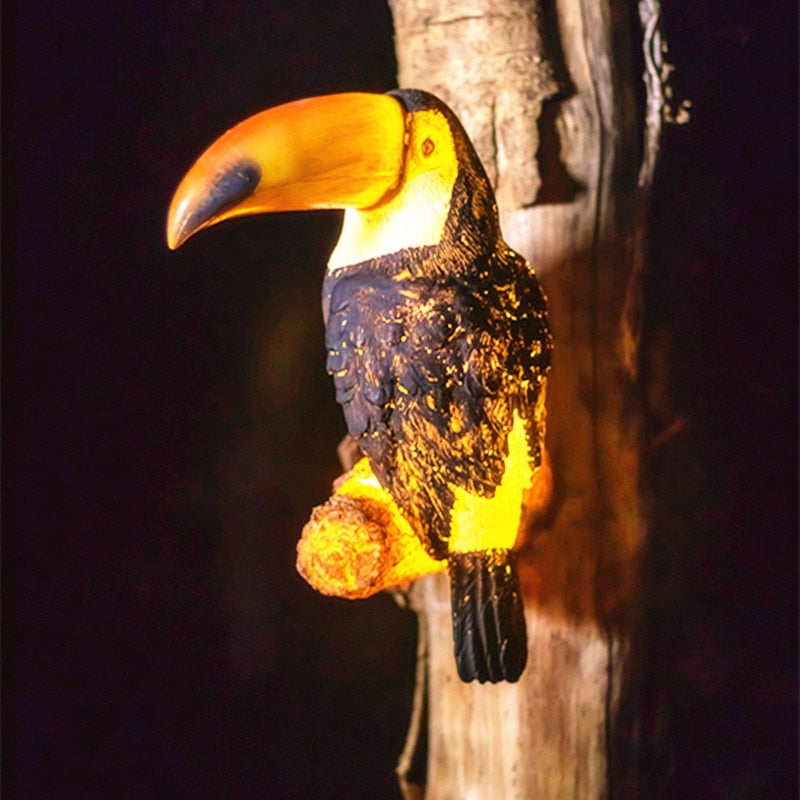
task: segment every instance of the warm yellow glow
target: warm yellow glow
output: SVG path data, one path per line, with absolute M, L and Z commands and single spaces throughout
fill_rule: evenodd
M 218 139 L 206 150 L 186 175 L 175 193 L 168 216 L 167 236 L 170 247 L 177 247 L 194 232 L 231 217 L 264 212 L 324 208 L 369 207 L 378 203 L 398 187 L 404 163 L 405 113 L 399 101 L 384 94 L 346 93 L 299 100 L 261 112 L 241 122 Z M 188 230 L 186 226 L 221 176 L 241 163 L 256 164 L 261 172 L 260 182 L 251 195 L 195 224 Z
M 345 476 L 341 479 L 336 488 L 336 494 L 348 494 L 352 496 L 361 496 L 376 500 L 384 504 L 390 505 L 394 502 L 389 494 L 381 486 L 379 481 L 372 471 L 366 458 L 362 457 Z
M 531 485 L 534 471 L 530 463 L 525 421 L 515 412 L 513 426 L 508 438 L 508 455 L 502 481 L 492 497 L 481 497 L 454 486 L 455 498 L 452 514 L 451 534 L 449 544 L 449 552 L 467 552 L 513 547 L 521 522 L 523 497 Z
M 402 249 L 434 245 L 440 241 L 449 211 L 452 190 L 457 174 L 458 165 L 451 132 L 447 120 L 438 110 L 418 111 L 409 117 L 408 143 L 402 185 L 379 204 L 369 209 L 351 207 L 346 209 L 342 231 L 336 247 L 329 260 L 328 267 L 332 270 L 398 251 Z
M 447 562 L 433 560 L 424 549 L 419 539 L 390 496 L 380 485 L 370 468 L 367 459 L 362 459 L 340 481 L 332 497 L 323 505 L 316 508 L 304 529 L 298 547 L 297 569 L 313 588 L 323 593 L 352 599 L 367 597 L 379 591 L 414 580 L 424 575 L 444 569 Z

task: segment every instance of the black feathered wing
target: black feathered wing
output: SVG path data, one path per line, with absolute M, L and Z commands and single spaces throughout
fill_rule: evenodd
M 463 680 L 515 680 L 523 668 L 526 655 L 524 617 L 510 550 L 481 553 L 452 553 L 448 546 L 455 490 L 462 489 L 476 496 L 491 497 L 504 475 L 509 433 L 516 413 L 528 424 L 529 457 L 534 465 L 538 462 L 540 433 L 534 410 L 550 351 L 542 296 L 525 263 L 491 264 L 492 283 L 483 285 L 439 278 L 395 278 L 363 269 L 326 281 L 328 371 L 333 375 L 338 401 L 342 405 L 350 434 L 357 438 L 375 474 L 413 524 L 433 557 L 449 557 L 452 586 L 456 661 Z
M 379 480 L 406 514 L 416 518 L 427 548 L 438 558 L 445 558 L 454 485 L 482 494 L 490 493 L 504 467 L 499 446 L 502 441 L 504 422 L 498 415 L 498 405 L 487 400 L 498 391 L 476 357 L 482 333 L 474 324 L 476 302 L 455 284 L 435 284 L 427 280 L 405 281 L 371 277 L 367 282 L 357 275 L 339 280 L 332 291 L 327 329 L 328 368 L 334 379 L 338 401 L 342 406 L 350 434 L 357 438 Z

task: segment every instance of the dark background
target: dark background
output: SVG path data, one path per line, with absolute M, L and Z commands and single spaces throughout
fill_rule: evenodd
M 351 89 L 384 91 L 395 85 L 391 19 L 382 2 L 91 3 L 48 0 L 3 8 L 3 787 L 6 798 L 162 797 L 397 798 L 393 768 L 402 746 L 411 704 L 415 619 L 385 596 L 354 604 L 315 595 L 294 572 L 294 544 L 312 506 L 323 501 L 339 469 L 334 449 L 344 429 L 325 370 L 319 296 L 324 263 L 337 233 L 337 215 L 284 215 L 231 222 L 171 253 L 166 250 L 163 227 L 171 193 L 194 157 L 224 129 L 257 110 L 297 97 Z M 625 740 L 647 797 L 794 797 L 796 776 L 797 300 L 796 18 L 774 3 L 664 3 L 678 96 L 693 101 L 692 124 L 667 130 L 655 197 L 647 294 L 647 341 L 655 354 L 669 341 L 669 393 L 650 409 L 653 435 L 678 415 L 683 431 L 651 453 L 655 522 L 647 551 L 644 617 Z

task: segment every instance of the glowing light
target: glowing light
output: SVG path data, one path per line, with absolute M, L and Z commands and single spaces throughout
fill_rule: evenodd
M 433 560 L 423 548 L 416 534 L 391 497 L 380 485 L 365 459 L 361 459 L 338 483 L 335 492 L 325 504 L 314 509 L 298 544 L 297 570 L 313 588 L 325 594 L 354 599 L 367 597 L 384 589 L 399 585 L 445 568 L 446 562 Z
M 522 515 L 523 499 L 531 486 L 534 471 L 530 463 L 525 421 L 515 412 L 513 425 L 508 437 L 508 451 L 503 478 L 492 497 L 480 497 L 458 487 L 454 487 L 455 501 L 452 512 L 451 534 L 449 542 L 449 552 L 485 551 L 497 548 L 512 548 L 516 539 Z

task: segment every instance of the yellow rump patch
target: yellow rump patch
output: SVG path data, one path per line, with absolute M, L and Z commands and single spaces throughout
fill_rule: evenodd
M 467 552 L 513 547 L 517 536 L 522 514 L 523 497 L 530 488 L 534 471 L 530 463 L 525 422 L 515 411 L 513 426 L 508 438 L 508 451 L 503 478 L 492 497 L 481 497 L 454 486 L 455 500 L 452 513 L 449 552 Z

